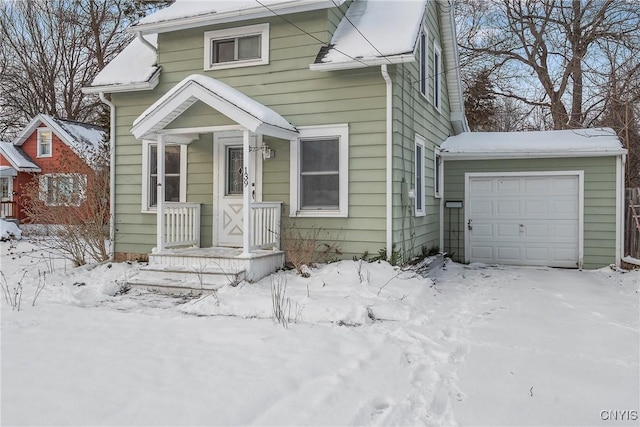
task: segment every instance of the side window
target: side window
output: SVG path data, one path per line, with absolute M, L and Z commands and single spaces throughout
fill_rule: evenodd
M 442 61 L 441 49 L 438 45 L 434 43 L 433 66 L 433 86 L 434 90 L 433 99 L 433 104 L 439 112 L 441 108 L 441 101 Z
M 211 70 L 269 64 L 269 24 L 260 24 L 248 26 L 205 32 L 204 35 L 204 70 Z
M 291 216 L 338 217 L 348 217 L 348 125 L 341 125 L 298 127 L 301 136 L 291 141 Z
M 434 151 L 434 195 L 437 199 L 442 197 L 444 172 L 442 160 L 439 147 L 436 147 Z
M 45 128 L 41 128 L 37 130 L 37 157 L 52 157 L 52 134 L 51 130 Z
M 420 136 L 416 134 L 415 141 L 415 157 L 414 161 L 415 175 L 414 187 L 415 209 L 415 216 L 425 216 L 425 194 L 424 190 L 425 184 L 425 168 L 424 161 L 425 153 L 424 149 L 425 145 L 425 140 Z
M 427 76 L 427 71 L 428 69 L 427 65 L 428 52 L 428 36 L 424 28 L 420 33 L 420 50 L 419 54 L 420 56 L 419 60 L 420 86 L 420 92 L 426 97 L 428 93 Z

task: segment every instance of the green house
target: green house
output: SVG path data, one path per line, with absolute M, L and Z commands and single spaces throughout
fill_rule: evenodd
M 283 265 L 279 236 L 293 228 L 302 235 L 317 230 L 340 249 L 336 256 L 343 258 L 386 252 L 406 260 L 427 248 L 442 247 L 441 214 L 443 183 L 439 146 L 448 137 L 467 130 L 463 110 L 452 8 L 435 1 L 311 0 L 178 2 L 145 18 L 129 29 L 135 39 L 83 91 L 96 94 L 111 107 L 112 147 L 112 228 L 115 260 L 149 258 L 150 265 L 187 267 L 195 262 L 213 264 L 255 280 Z

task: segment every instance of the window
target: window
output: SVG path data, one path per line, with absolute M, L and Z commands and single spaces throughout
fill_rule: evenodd
M 433 103 L 437 110 L 440 111 L 441 105 L 441 83 L 442 63 L 441 50 L 439 46 L 434 43 L 433 68 L 433 86 L 434 90 L 433 99 Z
M 344 217 L 348 216 L 348 124 L 339 125 L 304 127 L 299 127 L 300 134 L 299 138 L 291 141 L 291 168 L 292 172 L 291 185 L 291 216 Z
M 425 194 L 424 190 L 425 182 L 425 172 L 424 161 L 425 153 L 424 149 L 425 145 L 425 141 L 421 136 L 417 135 L 415 137 L 415 180 L 414 184 L 415 212 L 415 216 L 425 216 Z
M 187 147 L 184 145 L 173 145 L 167 144 L 165 147 L 165 170 L 164 189 L 166 202 L 186 202 L 186 151 Z M 143 180 L 142 211 L 152 211 L 157 205 L 157 187 L 158 183 L 157 164 L 158 155 L 156 142 L 143 141 Z
M 10 182 L 11 184 L 11 178 L 7 177 L 0 177 L 0 199 L 5 200 L 5 199 L 9 199 L 11 195 Z
M 79 206 L 85 199 L 86 181 L 86 175 L 78 174 L 46 174 L 39 177 L 40 196 L 40 200 L 44 201 L 46 205 L 53 206 Z
M 259 24 L 250 26 L 205 32 L 204 36 L 205 56 L 204 70 L 211 70 L 247 66 L 269 64 L 269 24 Z
M 420 34 L 420 53 L 419 51 L 420 58 L 419 62 L 420 82 L 420 92 L 426 97 L 428 92 L 427 81 L 427 61 L 428 37 L 426 31 L 423 29 Z
M 42 128 L 37 130 L 37 157 L 52 157 L 52 133 L 50 129 Z
M 437 199 L 442 197 L 442 190 L 444 174 L 444 171 L 439 147 L 436 147 L 434 151 L 434 195 Z

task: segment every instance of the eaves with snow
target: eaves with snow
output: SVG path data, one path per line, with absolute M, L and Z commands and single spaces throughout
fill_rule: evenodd
M 28 156 L 21 147 L 8 142 L 0 142 L 0 154 L 9 162 L 11 166 L 4 166 L 0 167 L 0 176 L 15 176 L 17 172 L 40 172 L 41 170 L 39 166 L 32 162 Z
M 466 132 L 448 138 L 441 146 L 441 154 L 444 159 L 460 160 L 512 158 L 541 158 L 564 157 L 616 156 L 627 153 L 613 129 L 609 128 L 592 128 L 590 129 L 554 130 L 546 131 L 508 132 Z
M 91 124 L 57 118 L 44 114 L 39 114 L 33 118 L 12 143 L 15 147 L 20 147 L 42 123 L 60 138 L 65 144 L 71 148 L 73 152 L 90 166 L 93 166 L 94 157 L 102 148 L 106 140 L 106 129 Z

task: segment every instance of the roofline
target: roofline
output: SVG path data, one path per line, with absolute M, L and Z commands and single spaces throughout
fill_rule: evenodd
M 31 163 L 35 165 L 35 167 L 19 167 L 15 161 L 4 149 L 0 143 L 0 154 L 10 163 L 12 168 L 19 172 L 35 172 L 39 173 L 42 170 L 34 163 L 30 159 L 26 159 L 32 162 Z M 11 143 L 7 143 L 7 144 L 15 145 Z
M 456 118 L 455 122 L 452 120 L 455 130 L 460 130 L 456 134 L 470 131 L 465 114 L 464 107 L 464 102 L 461 79 L 459 56 L 457 42 L 454 7 L 449 7 L 447 12 L 446 8 L 440 8 L 442 27 L 448 26 L 451 39 L 444 38 L 445 59 L 447 63 L 445 66 L 447 70 L 446 74 L 449 94 L 449 100 L 451 107 L 451 116 Z
M 124 84 L 103 85 L 97 86 L 90 86 L 81 88 L 82 93 L 87 94 L 112 93 L 128 92 L 153 90 L 158 85 L 160 77 L 161 67 L 159 66 L 150 79 L 144 82 L 140 82 Z
M 332 71 L 364 68 L 370 66 L 377 66 L 385 64 L 396 64 L 413 62 L 416 60 L 414 53 L 407 53 L 398 55 L 370 58 L 372 59 L 360 59 L 342 62 L 315 63 L 309 64 L 309 69 L 312 71 Z
M 210 13 L 189 17 L 180 18 L 148 24 L 136 24 L 126 30 L 130 33 L 138 33 L 143 34 L 160 33 L 223 23 L 243 21 L 258 18 L 271 17 L 275 15 L 271 10 L 280 14 L 288 14 L 329 8 L 343 5 L 346 0 L 290 0 L 285 3 L 273 5 L 269 5 L 269 10 L 258 4 L 254 7 L 249 8 L 218 13 Z
M 516 159 L 545 158 L 568 158 L 621 156 L 627 154 L 627 149 L 618 149 L 616 150 L 604 150 L 598 151 L 594 150 L 586 151 L 560 151 L 556 152 L 542 151 L 525 151 L 527 152 L 515 151 L 487 152 L 449 152 L 443 149 L 440 154 L 443 160 L 483 160 Z

